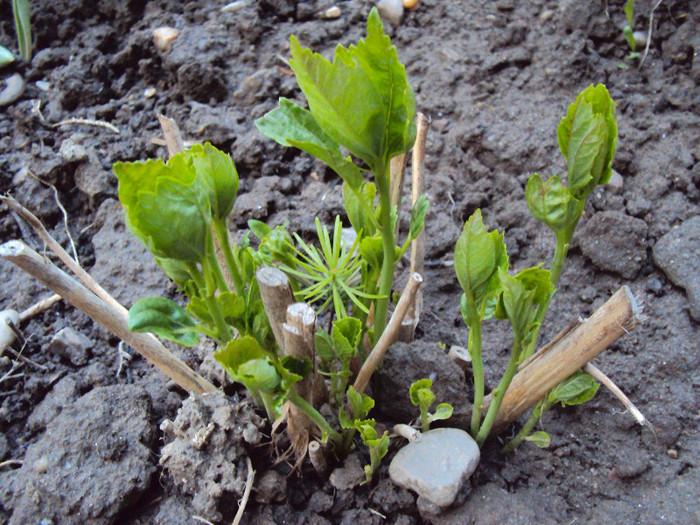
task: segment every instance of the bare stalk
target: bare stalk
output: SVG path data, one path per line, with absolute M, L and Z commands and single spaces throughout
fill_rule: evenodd
M 583 368 L 584 371 L 588 373 L 608 389 L 619 399 L 640 425 L 645 426 L 649 425 L 649 423 L 645 416 L 644 416 L 624 393 L 612 380 L 593 364 L 589 362 Z
M 61 295 L 55 294 L 51 296 L 42 300 L 28 308 L 20 313 L 20 322 L 23 322 L 28 319 L 50 308 L 62 299 Z
M 211 383 L 188 367 L 185 363 L 171 353 L 150 334 L 130 332 L 125 314 L 93 293 L 53 264 L 20 241 L 10 241 L 0 246 L 0 257 L 14 264 L 62 297 L 69 303 L 109 330 L 136 350 L 177 384 L 187 391 L 199 393 L 212 392 L 217 389 Z
M 259 286 L 262 302 L 269 319 L 277 343 L 284 356 L 284 345 L 285 343 L 283 325 L 286 321 L 287 317 L 287 308 L 295 302 L 290 281 L 284 272 L 276 268 L 264 266 L 261 266 L 256 273 L 256 278 Z
M 364 391 L 373 373 L 377 369 L 388 349 L 396 339 L 401 323 L 423 280 L 420 274 L 415 273 L 411 275 L 392 316 L 389 322 L 377 343 L 363 364 L 354 384 L 354 388 L 361 393 Z

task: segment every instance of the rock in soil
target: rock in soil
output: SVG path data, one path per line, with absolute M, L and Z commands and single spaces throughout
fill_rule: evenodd
M 362 482 L 365 478 L 363 467 L 357 454 L 351 454 L 346 460 L 343 466 L 337 468 L 330 474 L 330 483 L 336 490 L 351 490 Z
M 422 498 L 440 507 L 446 507 L 453 503 L 464 482 L 469 478 L 476 468 L 480 459 L 480 451 L 475 441 L 463 430 L 451 428 L 442 428 L 423 433 L 422 440 L 411 442 L 398 452 L 390 464 L 389 471 L 392 480 L 401 487 L 413 490 Z
M 616 211 L 604 211 L 595 214 L 581 229 L 579 241 L 582 252 L 589 257 L 597 268 L 618 274 L 627 279 L 631 279 L 635 277 L 646 260 L 646 244 L 647 226 L 645 222 Z
M 436 403 L 450 403 L 454 409 L 453 415 L 445 424 L 454 427 L 467 427 L 471 413 L 468 391 L 463 371 L 436 343 L 419 340 L 409 344 L 400 342 L 393 345 L 388 351 L 373 383 L 373 392 L 376 403 L 374 410 L 382 417 L 395 422 L 408 423 L 420 416 L 420 409 L 411 403 L 409 395 L 410 384 L 423 378 L 433 378 L 432 389 L 436 396 Z
M 221 390 L 207 395 L 193 395 L 184 401 L 174 422 L 167 420 L 160 426 L 164 432 L 176 438 L 162 448 L 160 463 L 183 492 L 193 497 L 190 507 L 193 513 L 215 522 L 221 521 L 220 505 L 230 505 L 231 500 L 238 499 L 243 495 L 247 477 L 246 444 L 257 445 L 263 437 L 259 430 L 263 425 L 263 421 L 256 413 L 248 400 L 231 400 Z
M 673 229 L 662 237 L 653 247 L 653 260 L 664 272 L 673 283 L 685 289 L 690 303 L 690 310 L 691 316 L 700 323 L 700 216 L 696 216 L 685 221 L 679 226 Z
M 92 345 L 92 341 L 89 338 L 70 327 L 66 327 L 59 331 L 52 339 L 48 347 L 50 352 L 67 360 L 76 366 L 83 365 L 87 362 L 89 349 Z
M 5 507 L 14 510 L 8 524 L 51 523 L 83 525 L 87 523 L 94 525 L 112 524 L 123 509 L 136 502 L 149 486 L 156 469 L 152 447 L 155 431 L 151 423 L 151 404 L 149 395 L 140 387 L 129 385 L 96 388 L 65 408 L 48 426 L 45 434 L 34 444 L 28 447 L 22 468 L 5 474 L 0 479 L 0 493 Z

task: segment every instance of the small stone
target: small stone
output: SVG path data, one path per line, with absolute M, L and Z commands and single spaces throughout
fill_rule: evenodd
M 444 509 L 423 497 L 418 497 L 416 503 L 417 508 L 422 518 L 429 518 L 438 516 L 443 513 Z
M 404 8 L 402 0 L 380 0 L 377 4 L 377 8 L 381 17 L 395 25 L 399 25 L 403 16 Z
M 79 134 L 75 134 L 62 142 L 59 151 L 59 153 L 66 162 L 73 163 L 81 162 L 87 160 L 89 156 L 89 154 L 87 150 L 81 143 L 83 135 Z
M 0 106 L 8 105 L 18 100 L 25 90 L 25 82 L 23 78 L 19 73 L 16 73 L 5 80 L 6 87 L 0 92 Z
M 422 498 L 440 507 L 446 507 L 453 503 L 463 484 L 475 470 L 480 460 L 480 451 L 475 441 L 463 430 L 452 428 L 441 428 L 424 433 L 421 440 L 409 444 L 400 450 L 391 462 L 389 469 L 390 478 L 398 485 L 414 491 Z
M 620 194 L 623 188 L 623 178 L 617 171 L 613 170 L 609 182 L 604 186 L 611 191 L 616 194 Z
M 661 268 L 673 283 L 685 289 L 690 303 L 690 314 L 695 320 L 700 322 L 700 214 L 685 221 L 664 235 L 653 247 L 653 259 L 656 265 Z
M 248 2 L 245 0 L 240 0 L 231 2 L 221 7 L 220 10 L 222 12 L 235 12 L 239 11 L 248 5 Z
M 646 240 L 647 226 L 645 222 L 617 211 L 604 211 L 595 214 L 582 228 L 579 243 L 583 254 L 590 258 L 594 265 L 601 270 L 615 273 L 627 279 L 635 278 L 646 260 L 647 252 Z
M 42 456 L 33 463 L 32 467 L 34 472 L 41 474 L 47 473 L 48 467 L 48 460 L 46 456 Z
M 88 359 L 88 350 L 92 345 L 92 341 L 84 335 L 76 331 L 70 327 L 66 327 L 57 333 L 50 342 L 48 349 L 52 353 L 68 360 L 73 364 L 77 366 L 85 364 Z
M 645 31 L 636 31 L 633 33 L 633 37 L 637 48 L 643 48 L 646 46 L 647 40 L 647 32 Z
M 364 471 L 357 454 L 353 454 L 348 457 L 343 466 L 335 469 L 330 476 L 330 482 L 332 486 L 338 490 L 350 490 L 361 483 L 365 478 Z
M 149 87 L 144 90 L 144 94 L 143 92 L 145 98 L 152 98 L 156 93 L 157 92 L 155 87 Z
M 667 451 L 667 455 L 672 459 L 676 459 L 678 458 L 678 454 L 677 450 L 673 449 L 668 449 Z
M 254 486 L 256 492 L 255 497 L 255 501 L 259 503 L 267 504 L 275 502 L 278 503 L 284 501 L 286 494 L 287 485 L 285 477 L 279 473 L 273 470 L 268 470 L 258 481 L 257 479 Z
M 177 38 L 180 32 L 178 29 L 172 27 L 168 27 L 167 26 L 156 28 L 153 32 L 153 41 L 156 48 L 161 52 L 166 51 L 169 47 L 172 41 Z
M 40 80 L 35 82 L 35 85 L 42 91 L 46 92 L 50 90 L 51 86 L 51 84 L 47 81 Z
M 319 17 L 325 19 L 338 19 L 341 15 L 341 9 L 337 6 L 333 6 L 323 11 L 319 15 Z

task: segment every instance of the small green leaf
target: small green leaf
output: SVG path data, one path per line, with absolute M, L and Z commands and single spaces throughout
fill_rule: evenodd
M 578 220 L 582 209 L 579 201 L 572 196 L 567 188 L 561 183 L 561 179 L 557 176 L 552 176 L 545 183 L 539 174 L 535 173 L 528 181 L 526 192 L 527 203 L 534 217 L 556 232 L 564 230 Z
M 191 277 L 185 266 L 181 262 L 174 259 L 161 258 L 156 256 L 155 259 L 157 263 L 168 277 L 180 287 L 183 288 L 186 282 L 190 281 Z
M 15 61 L 15 58 L 11 51 L 0 45 L 0 68 L 4 67 Z
M 316 332 L 315 337 L 315 343 L 316 351 L 321 361 L 328 362 L 337 357 L 334 350 L 333 341 L 330 335 L 323 329 L 319 328 Z
M 426 390 L 430 391 L 432 384 L 432 380 L 425 378 L 416 381 L 411 384 L 409 392 L 411 402 L 416 406 L 419 406 L 421 399 L 420 393 L 422 390 Z
M 237 171 L 231 157 L 213 146 L 208 142 L 203 145 L 195 144 L 188 151 L 191 157 L 197 176 L 208 189 L 212 215 L 217 220 L 225 220 L 232 211 L 236 199 L 239 186 L 239 179 Z
M 351 317 L 346 318 L 334 321 L 332 326 L 331 335 L 336 350 L 341 360 L 350 360 L 356 353 L 362 333 L 362 324 L 358 319 Z
M 197 333 L 196 324 L 186 311 L 170 299 L 158 297 L 140 299 L 130 308 L 128 318 L 129 330 L 136 332 L 152 332 L 162 337 L 176 342 L 184 346 L 193 346 L 199 343 L 199 337 Z
M 634 51 L 636 50 L 636 42 L 632 28 L 627 24 L 623 29 L 623 34 L 631 50 Z
M 281 365 L 289 372 L 298 376 L 303 379 L 310 375 L 313 370 L 313 366 L 308 358 L 300 358 L 290 355 L 286 355 L 281 361 Z
M 30 9 L 29 0 L 12 0 L 12 7 L 20 56 L 27 62 L 31 61 L 32 49 L 32 40 L 30 16 Z
M 374 208 L 374 203 L 376 195 L 376 187 L 374 183 L 368 182 L 363 182 L 358 189 L 353 189 L 346 183 L 343 184 L 342 189 L 345 209 L 351 224 L 356 233 L 363 238 L 373 236 L 377 229 L 378 225 Z
M 353 409 L 353 419 L 365 419 L 375 404 L 374 400 L 369 396 L 365 394 L 357 392 L 353 386 L 351 385 L 348 389 L 346 394 L 349 406 Z
M 550 272 L 539 267 L 524 269 L 515 276 L 508 275 L 502 270 L 499 274 L 503 291 L 495 316 L 500 319 L 508 319 L 515 333 L 521 340 L 525 340 L 534 328 L 536 306 L 543 303 L 553 291 L 553 286 L 550 280 Z
M 461 286 L 464 291 L 468 307 L 470 302 L 474 305 L 478 315 L 483 316 L 485 305 L 489 298 L 497 294 L 500 288 L 499 271 L 507 271 L 508 261 L 503 235 L 495 231 L 487 233 L 482 221 L 481 211 L 477 210 L 466 223 L 455 247 L 454 262 L 456 275 Z M 470 313 L 468 308 L 464 313 Z
M 230 324 L 235 325 L 238 321 L 242 319 L 245 313 L 245 302 L 244 298 L 239 296 L 233 292 L 223 292 L 217 297 L 217 301 L 222 311 L 225 320 Z
M 311 112 L 299 106 L 287 98 L 280 98 L 278 107 L 255 121 L 256 127 L 265 135 L 282 145 L 296 147 L 323 161 L 330 167 L 345 181 L 354 188 L 358 188 L 362 181 L 362 173 L 349 157 L 345 159 L 340 151 L 339 145 L 325 133 L 314 119 Z
M 254 219 L 250 219 L 247 224 L 249 229 L 258 239 L 263 240 L 269 235 L 272 230 L 266 223 Z
M 418 236 L 423 228 L 425 218 L 430 204 L 424 194 L 421 194 L 413 207 L 411 212 L 409 232 L 409 236 L 411 240 L 415 240 Z
M 430 416 L 429 419 L 430 421 L 443 420 L 449 419 L 453 413 L 453 407 L 448 403 L 441 403 L 436 406 L 435 413 Z
M 274 393 L 281 381 L 276 367 L 268 361 L 266 353 L 255 338 L 251 336 L 246 336 L 230 341 L 224 348 L 214 354 L 215 360 L 221 364 L 227 372 L 234 380 L 242 383 L 251 390 L 258 390 L 269 393 Z
M 635 0 L 627 0 L 624 6 L 623 10 L 626 16 L 627 22 L 630 27 L 634 25 L 634 8 Z
M 574 374 L 554 388 L 548 396 L 548 404 L 551 405 L 559 402 L 563 406 L 581 404 L 593 398 L 599 387 L 600 386 L 590 374 L 580 371 Z
M 550 446 L 551 440 L 550 436 L 546 432 L 542 431 L 537 431 L 524 438 L 527 441 L 532 443 L 541 448 L 546 448 Z
M 290 65 L 309 104 L 310 111 L 320 128 L 332 139 L 369 164 L 373 171 L 388 164 L 390 158 L 409 149 L 415 140 L 415 105 L 413 93 L 406 79 L 405 68 L 399 62 L 396 50 L 383 30 L 383 26 L 377 10 L 373 8 L 368 19 L 366 40 L 360 40 L 357 45 L 347 49 L 340 45 L 336 46 L 334 63 L 330 62 L 320 55 L 302 47 L 295 37 L 291 38 L 291 55 Z M 352 89 L 353 96 L 347 96 L 348 89 Z

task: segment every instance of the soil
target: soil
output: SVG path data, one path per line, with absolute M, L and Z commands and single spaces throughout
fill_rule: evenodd
M 177 411 L 187 396 L 141 358 L 119 348 L 119 340 L 79 312 L 61 303 L 23 324 L 26 360 L 10 373 L 15 357 L 8 353 L 0 359 L 0 521 L 12 523 L 197 523 L 196 518 L 230 524 L 245 483 L 247 452 L 259 474 L 243 523 L 527 524 L 531 523 L 700 524 L 700 356 L 699 339 L 700 91 L 700 2 L 666 0 L 655 12 L 649 52 L 641 68 L 625 59 L 623 1 L 515 0 L 445 2 L 424 0 L 396 26 L 386 23 L 416 94 L 418 109 L 432 119 L 427 145 L 427 265 L 424 289 L 426 310 L 417 329 L 423 343 L 467 346 L 467 332 L 459 312 L 460 290 L 449 261 L 463 222 L 479 207 L 489 228 L 505 229 L 512 268 L 518 269 L 551 259 L 553 237 L 529 215 L 524 199 L 525 180 L 534 172 L 550 175 L 565 169 L 554 136 L 558 120 L 577 93 L 591 83 L 605 83 L 618 104 L 619 145 L 613 168 L 621 176 L 591 196 L 541 335 L 545 341 L 578 315 L 588 316 L 623 284 L 645 302 L 646 322 L 603 353 L 597 362 L 651 421 L 656 432 L 638 426 L 612 395 L 603 389 L 586 405 L 548 411 L 542 426 L 553 438 L 548 450 L 525 444 L 513 455 L 501 455 L 500 445 L 517 427 L 486 443 L 479 468 L 454 507 L 436 517 L 416 505 L 416 495 L 391 484 L 385 459 L 376 484 L 339 491 L 304 465 L 302 478 L 284 462 L 272 465 L 285 440 L 274 440 L 230 384 L 225 389 L 247 429 L 220 456 L 233 465 L 195 480 L 177 479 L 158 460 L 173 436 L 158 430 L 166 419 L 194 433 Z M 0 112 L 0 193 L 9 192 L 35 212 L 67 249 L 71 232 L 81 263 L 127 307 L 144 295 L 177 295 L 148 254 L 124 226 L 111 167 L 114 162 L 165 156 L 156 115 L 162 113 L 177 120 L 187 141 L 207 141 L 232 154 L 242 179 L 233 228 L 243 227 L 249 218 L 290 225 L 308 238 L 316 216 L 327 223 L 343 210 L 338 178 L 304 153 L 280 147 L 257 132 L 252 121 L 275 107 L 280 96 L 303 101 L 283 57 L 288 56 L 290 34 L 329 57 L 337 41 L 347 45 L 360 39 L 372 1 L 339 0 L 340 18 L 318 18 L 331 1 L 244 0 L 221 12 L 224 2 L 38 0 L 31 3 L 35 50 L 31 63 L 18 62 L 1 72 L 3 79 L 20 72 L 27 82 L 23 95 Z M 0 308 L 25 309 L 50 293 L 6 262 L 1 262 Z M 507 361 L 508 335 L 503 326 L 489 323 L 485 345 L 486 382 L 492 389 Z M 0 242 L 21 237 L 38 251 L 44 248 L 28 228 L 4 208 L 0 209 Z M 192 366 L 219 383 L 222 375 L 207 358 L 212 347 L 175 351 Z M 0 5 L 0 45 L 15 46 L 9 1 Z M 181 32 L 164 52 L 153 47 L 152 31 L 159 26 L 173 26 Z M 52 352 L 52 340 L 63 328 L 71 328 L 78 349 Z M 636 1 L 635 29 L 646 30 L 653 1 Z M 119 130 L 82 123 L 57 124 L 72 118 L 106 122 Z M 202 422 L 216 410 L 188 408 Z M 168 458 L 184 473 L 192 458 Z M 445 391 L 468 391 L 459 381 Z M 401 226 L 408 226 L 408 212 L 401 212 Z M 402 265 L 398 288 L 407 279 Z

